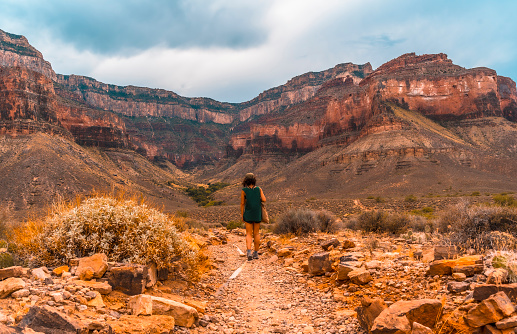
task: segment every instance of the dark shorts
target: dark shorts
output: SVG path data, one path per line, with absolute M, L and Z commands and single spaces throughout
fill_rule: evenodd
M 259 224 L 262 222 L 251 222 L 245 221 L 246 223 L 251 224 Z

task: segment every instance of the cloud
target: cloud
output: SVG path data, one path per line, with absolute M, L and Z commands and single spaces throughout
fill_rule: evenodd
M 45 2 L 34 0 L 5 0 L 0 3 L 0 29 L 27 36 L 32 44 L 41 51 L 58 73 L 87 75 L 108 83 L 164 88 L 186 96 L 206 96 L 225 101 L 240 102 L 253 98 L 264 90 L 284 83 L 291 78 L 309 71 L 320 71 L 344 62 L 364 63 L 369 62 L 375 67 L 404 53 L 447 53 L 456 64 L 466 67 L 485 66 L 494 68 L 501 74 L 517 79 L 517 41 L 514 37 L 517 25 L 512 16 L 517 10 L 517 2 L 510 0 L 488 2 L 471 0 L 420 2 L 405 0 L 323 0 L 241 1 L 223 0 L 167 0 L 139 1 L 135 0 L 87 1 L 49 0 Z

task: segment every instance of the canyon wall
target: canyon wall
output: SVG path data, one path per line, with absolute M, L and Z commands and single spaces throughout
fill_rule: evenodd
M 338 143 L 347 144 L 363 135 L 400 126 L 393 118 L 385 115 L 390 113 L 389 103 L 394 103 L 403 107 L 420 113 L 433 120 L 444 121 L 471 119 L 495 116 L 503 117 L 516 122 L 516 104 L 517 98 L 515 82 L 508 78 L 498 76 L 494 70 L 483 68 L 466 69 L 456 65 L 443 54 L 417 56 L 411 53 L 399 57 L 383 65 L 359 82 L 349 77 L 335 78 L 324 83 L 314 96 L 306 101 L 287 109 L 280 115 L 273 117 L 264 116 L 258 121 L 250 125 L 250 131 L 232 136 L 230 143 L 232 152 L 250 153 L 260 151 L 309 151 L 321 146 Z

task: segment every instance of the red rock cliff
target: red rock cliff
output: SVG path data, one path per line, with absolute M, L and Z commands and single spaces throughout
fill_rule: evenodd
M 325 82 L 314 97 L 305 102 L 290 108 L 280 115 L 271 116 L 267 115 L 252 123 L 249 132 L 235 135 L 230 140 L 231 152 L 308 151 L 320 146 L 336 143 L 349 143 L 366 132 L 376 129 L 399 127 L 393 118 L 383 116 L 386 111 L 386 101 L 395 102 L 407 109 L 418 111 L 427 117 L 438 120 L 470 119 L 491 116 L 501 116 L 513 121 L 517 121 L 517 96 L 514 82 L 508 78 L 497 76 L 495 71 L 485 68 L 466 69 L 456 65 L 443 54 L 418 56 L 413 53 L 404 55 L 385 64 L 358 83 L 348 78 L 338 78 Z

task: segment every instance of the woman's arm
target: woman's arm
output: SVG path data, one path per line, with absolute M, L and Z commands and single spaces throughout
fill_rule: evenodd
M 245 192 L 242 189 L 241 194 L 241 219 L 243 219 L 244 212 L 246 200 Z
M 261 201 L 265 203 L 266 202 L 266 198 L 262 190 L 262 188 L 260 188 L 260 191 Z

